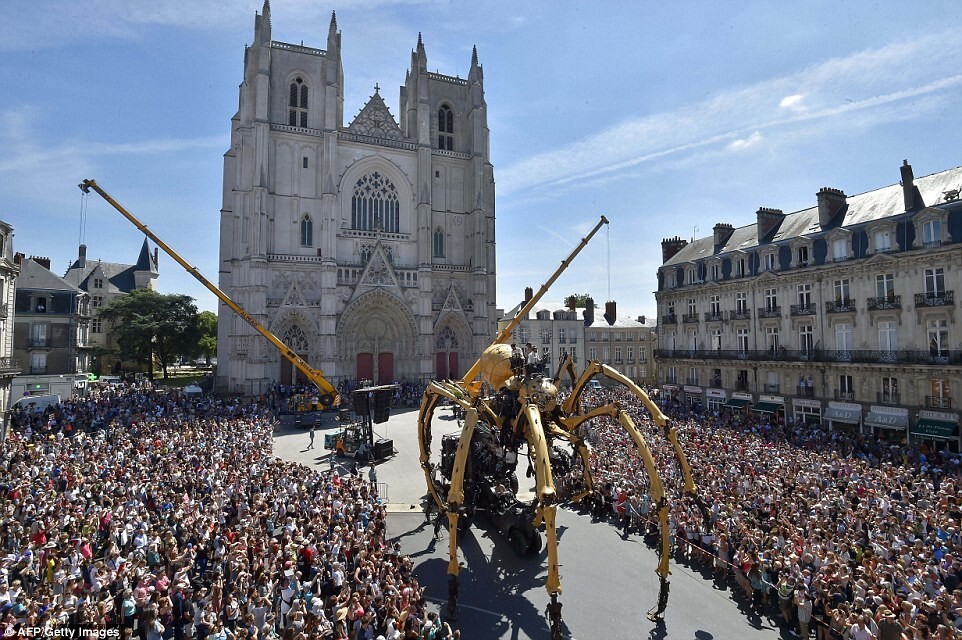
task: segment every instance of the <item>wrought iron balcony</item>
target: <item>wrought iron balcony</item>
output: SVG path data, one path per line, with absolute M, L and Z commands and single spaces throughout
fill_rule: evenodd
M 803 398 L 814 398 L 814 387 L 810 387 L 806 385 L 807 386 L 796 386 L 796 396 Z
M 877 392 L 877 402 L 880 404 L 887 404 L 896 405 L 900 403 L 900 394 L 896 393 L 886 392 Z
M 952 401 L 950 397 L 934 396 L 925 396 L 925 406 L 928 408 L 936 408 L 951 409 L 952 405 Z
M 706 312 L 705 317 L 705 322 L 720 322 L 724 320 L 724 313 L 720 311 L 715 312 Z
M 741 310 L 737 309 L 729 312 L 729 320 L 751 320 L 751 313 L 749 309 L 746 308 Z
M 4 318 L 8 317 L 8 303 L 2 303 L 4 304 L 0 304 L 0 318 Z
M 677 324 L 677 316 L 673 314 L 669 315 L 662 315 L 661 320 L 662 324 Z
M 780 306 L 776 305 L 775 306 L 759 307 L 757 313 L 759 319 L 766 318 L 781 318 L 781 311 Z
M 856 305 L 855 300 L 847 298 L 826 302 L 826 313 L 852 313 L 856 311 Z
M 915 307 L 928 307 L 947 306 L 954 305 L 954 291 L 943 291 L 939 292 L 933 292 L 919 293 L 915 294 Z
M 749 388 L 749 383 L 744 380 L 736 380 L 734 388 L 738 391 L 748 392 Z
M 869 311 L 884 310 L 890 310 L 901 309 L 901 295 L 891 295 L 886 297 L 873 297 L 867 299 L 867 307 Z
M 685 379 L 685 384 L 689 386 L 698 386 L 698 381 L 697 377 L 689 377 Z
M 29 347 L 38 348 L 50 347 L 50 341 L 49 337 L 44 338 L 31 337 L 29 340 Z
M 700 349 L 657 349 L 654 353 L 656 358 L 692 359 L 705 360 L 733 360 L 807 362 L 840 362 L 882 364 L 944 365 L 962 366 L 962 350 L 942 350 L 934 353 L 927 350 L 828 350 L 819 349 L 796 350 L 779 348 L 778 350 Z
M 690 313 L 682 315 L 682 323 L 699 323 L 699 313 Z
M 797 304 L 790 306 L 790 315 L 794 316 L 815 315 L 816 311 L 816 306 L 813 304 Z
M 765 393 L 779 393 L 780 385 L 778 384 L 765 384 L 764 387 Z
M 836 389 L 834 394 L 835 400 L 843 400 L 854 401 L 854 391 L 846 390 L 840 390 Z
M 9 357 L 0 358 L 0 374 L 15 375 L 21 372 L 21 366 L 18 358 Z
M 30 366 L 30 375 L 39 375 L 46 374 L 47 370 L 47 366 Z

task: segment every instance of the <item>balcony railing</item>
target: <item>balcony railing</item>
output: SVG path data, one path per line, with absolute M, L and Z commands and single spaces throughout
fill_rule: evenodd
M 765 392 L 770 394 L 775 393 L 779 393 L 780 385 L 778 384 L 765 384 L 764 387 Z
M 856 305 L 855 300 L 846 298 L 839 300 L 826 302 L 826 313 L 850 313 L 856 311 Z
M 0 372 L 7 373 L 20 373 L 21 367 L 19 359 L 11 357 L 0 358 Z
M 698 379 L 696 378 L 689 377 L 685 379 L 685 384 L 689 386 L 698 386 Z
M 816 311 L 816 306 L 813 304 L 797 304 L 790 306 L 790 315 L 794 316 L 815 315 Z
M 724 314 L 720 310 L 716 312 L 706 312 L 705 317 L 705 322 L 720 322 L 724 320 Z
M 810 387 L 806 385 L 807 386 L 796 386 L 796 396 L 804 398 L 814 398 L 814 387 Z
M 954 291 L 942 291 L 940 292 L 933 292 L 919 293 L 915 294 L 915 307 L 933 307 L 954 305 Z
M 751 320 L 751 314 L 750 310 L 746 308 L 747 309 L 735 310 L 729 311 L 729 320 Z
M 892 295 L 894 296 L 867 298 L 867 307 L 869 311 L 884 310 L 890 310 L 901 309 L 901 295 Z
M 774 305 L 776 306 L 759 307 L 757 312 L 758 318 L 781 318 L 781 310 L 780 306 Z
M 657 349 L 654 353 L 656 358 L 719 360 L 783 361 L 788 362 L 842 362 L 880 364 L 947 365 L 962 366 L 962 350 L 942 350 L 934 353 L 926 350 L 797 350 L 781 349 L 773 350 L 667 349 Z
M 936 408 L 951 409 L 952 405 L 952 401 L 950 397 L 934 396 L 925 396 L 925 406 L 928 408 Z
M 30 375 L 39 375 L 46 374 L 47 370 L 47 366 L 30 366 Z
M 854 391 L 846 390 L 840 390 L 836 389 L 834 394 L 835 400 L 843 400 L 854 401 Z
M 735 385 L 735 390 L 740 391 L 749 391 L 749 383 L 744 380 L 736 380 Z
M 49 347 L 50 345 L 50 338 L 41 338 L 31 337 L 28 343 L 30 347 L 38 347 L 36 348 Z
M 8 315 L 8 304 L 6 303 L 2 303 L 4 304 L 0 304 L 0 318 L 6 318 Z
M 661 320 L 662 324 L 677 324 L 677 315 L 662 315 Z
M 690 313 L 682 315 L 682 323 L 699 323 L 699 313 Z
M 880 404 L 887 404 L 896 405 L 900 403 L 900 394 L 896 393 L 884 392 L 877 392 L 877 402 Z

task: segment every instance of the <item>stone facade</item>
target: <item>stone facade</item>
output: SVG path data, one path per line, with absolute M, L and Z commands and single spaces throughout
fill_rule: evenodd
M 12 400 L 11 395 L 11 382 L 21 369 L 19 360 L 13 357 L 13 330 L 15 319 L 15 296 L 16 284 L 20 269 L 13 261 L 13 227 L 6 222 L 0 221 L 0 411 L 2 416 L 0 426 L 0 438 L 5 436 L 7 423 L 6 412 Z
M 246 51 L 239 110 L 231 122 L 231 148 L 226 152 L 220 239 L 219 285 L 235 302 L 334 382 L 346 379 L 370 379 L 380 383 L 457 376 L 470 366 L 490 340 L 495 328 L 495 289 L 494 184 L 489 152 L 482 69 L 474 52 L 466 79 L 428 72 L 425 48 L 420 36 L 399 99 L 399 121 L 392 115 L 375 86 L 373 95 L 348 126 L 344 126 L 341 34 L 332 15 L 325 49 L 272 41 L 270 6 L 265 3 L 262 15 L 255 16 L 254 43 Z M 270 343 L 225 305 L 219 305 L 217 388 L 243 394 L 259 394 L 275 382 L 291 383 L 300 376 Z
M 826 424 L 830 428 L 861 429 L 890 439 L 931 439 L 936 445 L 958 449 L 958 402 L 962 387 L 962 330 L 957 322 L 954 289 L 962 263 L 962 167 L 916 179 L 907 161 L 901 168 L 901 183 L 854 196 L 827 187 L 817 192 L 817 206 L 790 214 L 766 207 L 758 210 L 756 224 L 738 228 L 716 224 L 713 235 L 690 243 L 675 237 L 663 241 L 663 266 L 658 270 L 659 381 L 682 401 L 712 406 L 744 406 Z

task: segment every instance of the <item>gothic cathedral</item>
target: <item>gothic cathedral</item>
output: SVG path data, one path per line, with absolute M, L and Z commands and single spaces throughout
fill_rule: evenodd
M 495 334 L 495 236 L 494 183 L 481 68 L 474 50 L 466 79 L 427 71 L 426 53 L 420 35 L 399 98 L 398 123 L 377 89 L 348 126 L 344 127 L 342 38 L 332 14 L 325 50 L 271 40 L 270 0 L 255 18 L 253 44 L 246 49 L 238 112 L 231 121 L 231 147 L 224 156 L 223 207 L 221 211 L 219 285 L 245 310 L 335 383 L 347 378 L 378 383 L 454 378 L 466 371 Z M 300 376 L 274 347 L 225 305 L 219 307 L 217 388 L 248 395 L 263 393 L 273 381 L 288 385 Z

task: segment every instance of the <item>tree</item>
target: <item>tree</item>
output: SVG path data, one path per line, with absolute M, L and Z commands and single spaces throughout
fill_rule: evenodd
M 570 307 L 573 301 L 576 308 L 581 307 L 587 307 L 588 300 L 591 299 L 590 294 L 585 293 L 583 294 L 572 294 L 568 296 L 565 300 L 565 304 Z
M 190 296 L 179 294 L 163 295 L 149 289 L 136 289 L 129 294 L 116 299 L 101 310 L 100 316 L 112 323 L 112 331 L 116 339 L 120 356 L 144 364 L 148 371 L 149 378 L 153 380 L 153 365 L 155 361 L 162 367 L 164 378 L 168 378 L 168 367 L 179 355 L 196 350 L 200 334 L 197 309 Z
M 200 334 L 197 352 L 205 358 L 205 363 L 209 367 L 211 363 L 211 358 L 216 355 L 217 347 L 217 316 L 212 312 L 208 311 L 204 311 L 199 314 L 198 319 Z

